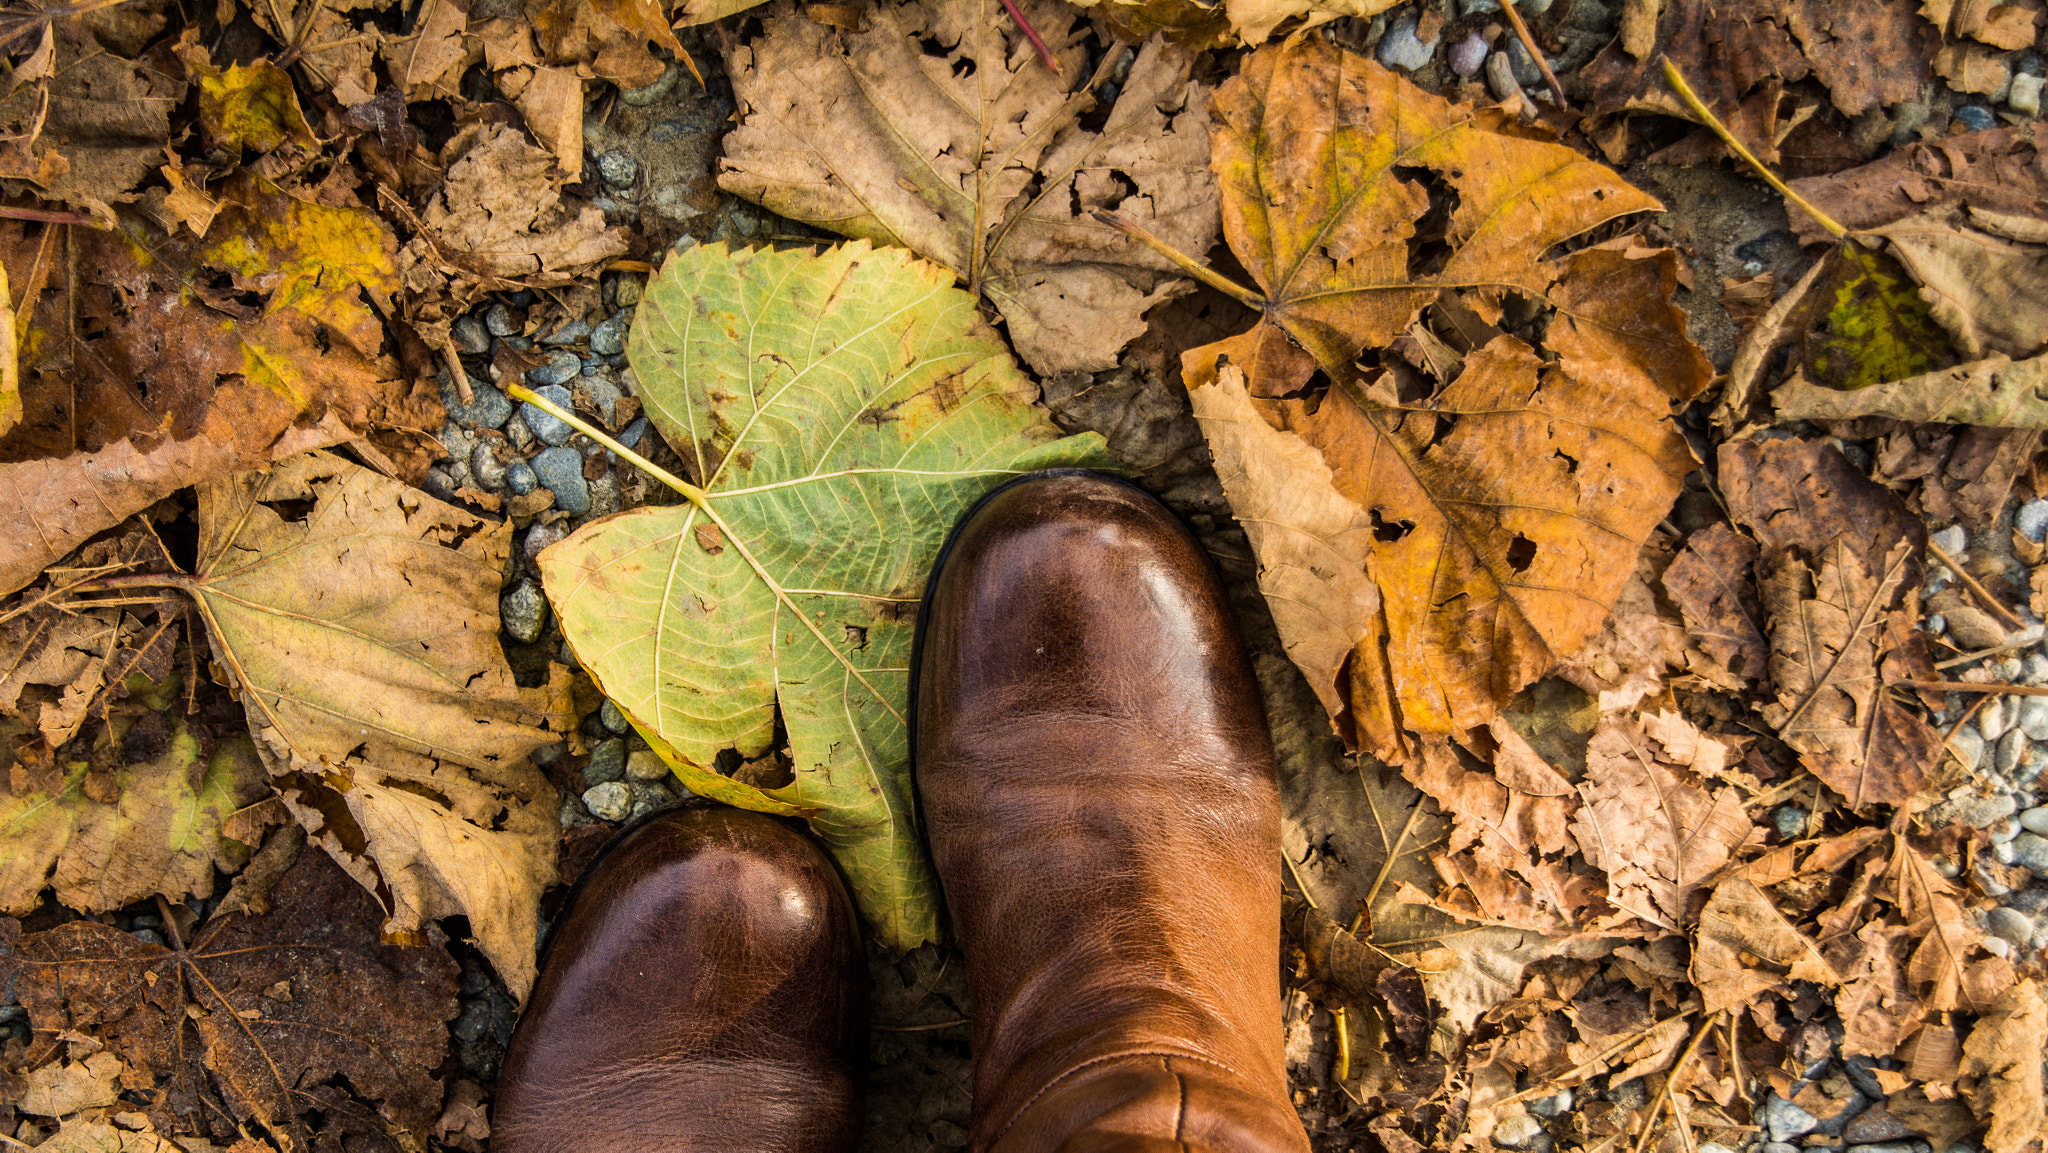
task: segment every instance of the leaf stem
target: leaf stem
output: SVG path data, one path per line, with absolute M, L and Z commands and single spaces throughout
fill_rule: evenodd
M 1093 213 L 1096 219 L 1146 244 L 1194 278 L 1256 309 L 1264 310 L 1269 303 L 1263 296 L 1224 277 L 1175 248 L 1134 221 L 1118 213 L 1096 208 Z
M 1527 53 L 1537 65 L 1560 111 L 1567 108 L 1567 100 L 1561 85 L 1542 52 L 1538 49 L 1530 30 L 1517 9 L 1516 0 L 1502 0 L 1502 9 Z
M 514 399 L 529 403 L 576 429 L 663 483 L 708 513 L 707 494 L 700 488 L 685 481 L 621 444 L 571 411 L 562 408 L 547 398 L 539 395 L 522 385 L 514 384 L 506 389 L 507 394 Z
M 1791 188 L 1731 133 L 1699 97 L 1676 66 L 1667 57 L 1660 57 L 1666 80 L 1697 117 L 1733 151 L 1759 173 L 1763 179 L 1789 201 L 1807 213 L 1831 235 L 1841 240 L 1849 231 Z
M 1936 680 L 1904 679 L 1890 682 L 1890 686 L 1964 693 L 2015 695 L 2048 696 L 2048 686 L 2040 686 Z
M 1015 22 L 1033 45 L 1042 61 L 1055 76 L 1061 75 L 1061 71 L 1055 58 L 1036 30 L 1022 13 L 1013 0 L 1002 0 L 1003 5 Z

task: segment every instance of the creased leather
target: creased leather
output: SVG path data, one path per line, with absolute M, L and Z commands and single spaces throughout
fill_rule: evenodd
M 1250 664 L 1219 584 L 1199 546 L 1171 514 L 1140 491 L 1096 475 L 1048 473 L 998 491 L 963 524 L 930 588 L 918 670 L 915 774 L 935 863 L 966 959 L 974 1008 L 975 1150 L 1307 1150 L 1306 1138 L 1287 1098 L 1279 1018 L 1280 805 L 1271 745 Z
M 858 1075 L 865 1058 L 863 1031 L 865 973 L 850 902 L 832 865 L 808 839 L 772 818 L 728 809 L 686 809 L 660 816 L 626 836 L 586 878 L 557 934 L 505 1061 L 492 1120 L 494 1153 L 682 1150 L 727 1153 L 829 1153 L 852 1148 L 859 1131 Z

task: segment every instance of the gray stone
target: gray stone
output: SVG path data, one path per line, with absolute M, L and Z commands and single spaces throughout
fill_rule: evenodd
M 568 351 L 555 352 L 547 364 L 528 369 L 524 375 L 529 387 L 564 384 L 580 374 L 583 366 L 581 358 Z M 538 435 L 541 431 L 536 425 L 535 431 Z M 532 423 L 530 413 L 528 419 Z
M 2030 541 L 2038 544 L 2048 540 L 2048 499 L 2033 499 L 2019 506 L 2014 515 L 2014 528 Z
M 541 589 L 531 581 L 521 581 L 501 597 L 501 620 L 505 632 L 521 643 L 529 644 L 539 640 L 547 618 L 547 601 Z
M 1846 1126 L 1842 1134 L 1844 1143 L 1854 1145 L 1909 1139 L 1917 1136 L 1917 1132 L 1880 1105 L 1863 1112 Z
M 2025 915 L 2009 908 L 1999 906 L 1991 909 L 1986 915 L 1986 928 L 1990 933 L 2015 945 L 2025 945 L 2036 930 L 2032 920 Z
M 481 319 L 473 315 L 466 315 L 457 319 L 450 328 L 458 353 L 481 355 L 490 352 L 491 336 Z
M 1614 1103 L 1632 1111 L 1644 1107 L 1648 1102 L 1648 1091 L 1639 1078 L 1609 1087 L 1608 1099 Z
M 1994 753 L 1993 770 L 2002 776 L 2010 776 L 2021 766 L 2027 747 L 2027 738 L 2023 731 L 2015 727 L 2008 730 L 2000 739 Z
M 485 312 L 483 320 L 486 328 L 490 335 L 498 337 L 509 337 L 518 335 L 522 332 L 525 318 L 522 312 L 517 312 L 506 304 L 499 303 L 493 305 Z
M 1966 530 L 1960 525 L 1952 525 L 1930 535 L 1930 542 L 1957 561 L 1963 560 L 1968 550 L 1968 538 Z
M 622 736 L 631 731 L 631 725 L 625 715 L 614 702 L 607 698 L 601 704 L 599 712 L 600 720 L 606 730 Z
M 537 438 L 546 444 L 558 446 L 564 444 L 575 431 L 570 425 L 530 402 L 522 402 L 519 414 Z M 571 410 L 574 398 L 569 389 L 558 383 L 549 383 L 532 389 L 535 393 L 565 410 Z
M 1489 46 L 1478 30 L 1473 30 L 1466 37 L 1451 45 L 1447 51 L 1447 62 L 1454 72 L 1467 80 L 1478 74 L 1483 66 L 1489 51 Z
M 588 485 L 590 506 L 587 513 L 594 516 L 605 516 L 621 511 L 623 507 L 623 497 L 619 487 L 617 471 L 609 471 Z
M 586 790 L 583 795 L 584 804 L 594 816 L 607 821 L 620 821 L 625 819 L 632 811 L 633 797 L 631 788 L 620 780 L 597 785 Z
M 667 779 L 671 774 L 669 767 L 653 750 L 638 750 L 630 753 L 625 761 L 625 773 L 628 778 L 638 781 L 651 781 Z
M 1417 37 L 1418 16 L 1411 11 L 1402 14 L 1383 36 L 1377 50 L 1378 59 L 1382 65 L 1413 71 L 1426 66 L 1433 57 L 1437 41 L 1434 37 L 1426 43 Z
M 2007 99 L 2008 105 L 2016 112 L 2028 117 L 2039 117 L 2042 111 L 2043 77 L 2023 73 L 2013 76 Z
M 671 63 L 663 75 L 650 85 L 640 88 L 620 89 L 620 100 L 629 106 L 640 107 L 654 104 L 666 97 L 677 85 L 683 72 L 681 64 Z
M 512 403 L 498 388 L 471 378 L 470 383 L 473 401 L 463 403 L 445 367 L 439 374 L 440 393 L 450 421 L 462 427 L 470 429 L 496 428 L 504 424 L 514 411 Z
M 1711 1142 L 1703 1142 L 1697 1146 L 1697 1153 L 1735 1153 L 1726 1146 Z
M 1931 1153 L 1931 1146 L 1925 1140 L 1900 1140 L 1848 1146 L 1843 1153 Z
M 1861 1093 L 1874 1100 L 1882 1100 L 1888 1095 L 1872 1071 L 1878 1067 L 1874 1058 L 1863 1055 L 1851 1055 L 1843 1061 L 1843 1072 Z
M 574 392 L 597 410 L 602 424 L 608 427 L 614 422 L 617 404 L 624 396 L 608 370 L 600 370 L 599 374 L 582 376 L 573 385 Z
M 1762 1114 L 1764 1127 L 1772 1140 L 1780 1142 L 1812 1132 L 1818 1124 L 1818 1120 L 1804 1109 L 1774 1093 L 1767 1094 Z
M 621 446 L 631 449 L 635 449 L 649 427 L 649 422 L 645 416 L 636 418 L 617 434 L 615 438 Z
M 1929 614 L 1923 621 L 1924 630 L 1932 634 L 1940 634 L 1946 631 L 1946 618 L 1941 614 Z
M 506 470 L 505 482 L 507 490 L 514 495 L 525 495 L 538 486 L 538 480 L 531 466 L 522 460 L 513 462 Z
M 1782 839 L 1789 840 L 1797 839 L 1804 834 L 1808 819 L 1808 813 L 1797 805 L 1786 804 L 1779 807 L 1772 812 L 1773 827 Z
M 1989 130 L 1997 126 L 1996 116 L 1990 109 L 1977 105 L 1964 105 L 1956 109 L 1952 115 L 1953 122 L 1972 132 Z
M 131 936 L 144 943 L 160 946 L 164 945 L 165 941 L 161 934 L 151 929 L 138 929 L 131 932 Z
M 2009 865 L 2014 862 L 2015 851 L 2010 841 L 1994 841 L 1989 847 L 1990 854 L 2001 864 Z
M 568 536 L 567 530 L 558 523 L 535 523 L 522 538 L 521 551 L 529 562 L 536 560 L 542 551 Z
M 2038 874 L 2048 874 L 2048 837 L 2030 832 L 2023 832 L 2011 843 L 2014 856 L 2014 863 L 2028 868 Z
M 2048 696 L 2030 696 L 2023 697 L 2018 703 L 2016 720 L 2019 728 L 2033 741 L 2048 741 Z M 2042 658 L 2037 655 L 2029 658 L 2021 678 L 2030 682 L 2035 672 L 2033 664 L 2036 659 L 2048 666 L 2048 658 Z
M 1993 741 L 2002 736 L 2016 717 L 2016 709 L 2009 707 L 2003 696 L 1992 696 L 1979 710 L 1976 725 L 1987 741 Z
M 465 1002 L 461 1013 L 452 1026 L 452 1030 L 457 1039 L 465 1043 L 472 1043 L 481 1039 L 490 1028 L 492 1015 L 489 1001 L 480 999 Z
M 582 473 L 583 457 L 573 449 L 565 447 L 551 447 L 541 452 L 532 460 L 531 465 L 541 485 L 555 492 L 555 506 L 573 515 L 581 515 L 589 511 L 592 502 L 589 486 Z
M 1570 1111 L 1574 1102 L 1573 1092 L 1568 1088 L 1554 1094 L 1529 1101 L 1527 1106 L 1530 1112 L 1541 1117 L 1554 1117 Z
M 590 325 L 579 317 L 561 325 L 541 339 L 541 344 L 551 346 L 566 346 L 575 344 L 588 336 L 591 330 Z
M 504 487 L 507 469 L 499 460 L 493 446 L 486 442 L 480 442 L 471 454 L 470 467 L 472 475 L 479 487 L 487 491 L 497 491 Z
M 1953 806 L 1957 819 L 1974 828 L 1983 829 L 2013 814 L 2016 810 L 2016 803 L 2010 794 L 2000 793 L 1989 796 L 1967 796 L 1956 801 Z
M 1534 90 L 1543 85 L 1542 71 L 1517 37 L 1509 36 L 1506 41 L 1501 53 L 1506 59 L 1517 82 Z
M 1800 1146 L 1783 1142 L 1767 1142 L 1759 1146 L 1760 1153 L 1801 1153 Z
M 1492 1137 L 1493 1144 L 1499 1148 L 1521 1151 L 1530 1151 L 1549 1144 L 1549 1139 L 1538 1120 L 1526 1114 L 1515 1114 L 1502 1119 L 1495 1126 Z
M 587 786 L 624 779 L 626 768 L 627 752 L 624 740 L 615 738 L 598 742 L 593 746 L 590 761 L 582 772 Z
M 2014 840 L 2023 830 L 2016 819 L 2008 818 L 1994 823 L 1985 830 L 1990 841 L 1994 844 L 2002 844 Z
M 514 450 L 522 455 L 530 448 L 536 439 L 522 416 L 516 412 L 505 421 L 504 430 Z
M 639 174 L 639 164 L 634 157 L 620 149 L 612 149 L 596 156 L 596 167 L 601 178 L 613 187 L 623 189 L 632 187 Z
M 456 499 L 454 482 L 448 471 L 443 466 L 436 466 L 429 469 L 421 484 L 422 489 L 439 500 L 452 501 Z
M 1949 745 L 1962 765 L 1974 769 L 1982 761 L 1986 746 L 1986 739 L 1974 726 L 1966 724 L 1957 729 L 1949 739 Z
M 622 310 L 607 318 L 592 331 L 590 339 L 590 348 L 595 353 L 608 356 L 623 352 L 625 335 L 631 318 L 629 313 Z
M 2024 831 L 2048 837 L 2048 805 L 2028 809 L 2019 814 L 2018 821 Z

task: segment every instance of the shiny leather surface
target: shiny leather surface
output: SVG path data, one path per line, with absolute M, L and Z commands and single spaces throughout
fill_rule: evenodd
M 960 529 L 931 585 L 917 672 L 915 771 L 928 837 L 967 966 L 974 1008 L 975 1150 L 1307 1150 L 1306 1139 L 1287 1097 L 1280 1029 L 1279 801 L 1271 744 L 1250 664 L 1217 580 L 1195 541 L 1168 511 L 1137 489 L 1094 475 L 1047 474 L 999 490 Z
M 859 1133 L 858 1074 L 865 1059 L 863 1021 L 866 978 L 851 905 L 833 866 L 807 838 L 768 816 L 706 807 L 663 814 L 630 833 L 591 870 L 559 927 L 504 1064 L 492 1117 L 494 1153 L 663 1150 L 827 1153 L 851 1148 Z

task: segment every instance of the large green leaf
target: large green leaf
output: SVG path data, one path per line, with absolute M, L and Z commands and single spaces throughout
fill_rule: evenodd
M 564 633 L 581 662 L 694 792 L 749 809 L 805 816 L 845 869 L 863 911 L 889 944 L 906 948 L 937 936 L 938 895 L 919 836 L 908 769 L 907 687 L 916 605 L 944 534 L 973 499 L 1010 476 L 1046 467 L 1113 463 L 1099 437 L 1064 438 L 1031 404 L 1036 393 L 948 271 L 903 251 L 854 242 L 819 254 L 700 246 L 671 257 L 646 291 L 628 346 L 646 410 L 705 493 L 702 506 L 647 507 L 594 523 L 542 554 L 539 564 Z M 720 753 L 759 758 L 776 745 L 778 708 L 795 775 L 788 785 L 765 789 L 719 773 Z

